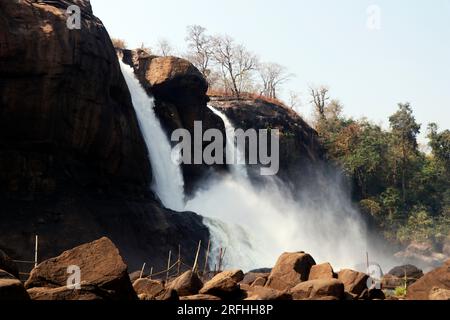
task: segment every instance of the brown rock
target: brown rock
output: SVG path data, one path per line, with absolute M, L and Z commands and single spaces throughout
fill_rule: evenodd
M 238 283 L 244 278 L 244 273 L 240 270 L 235 270 L 233 271 L 225 271 L 217 275 L 207 282 L 206 283 L 199 293 L 202 294 L 217 296 L 223 299 L 235 299 L 239 296 L 240 292 L 240 287 Z
M 215 296 L 202 294 L 197 294 L 199 295 L 186 296 L 180 297 L 180 301 L 218 301 L 222 300 L 220 298 Z
M 241 286 L 244 291 L 246 296 L 245 300 L 254 301 L 269 301 L 288 300 L 292 300 L 292 296 L 286 291 L 280 291 L 264 287 L 257 286 L 253 286 L 249 287 L 245 285 Z
M 450 290 L 434 287 L 431 291 L 429 296 L 429 300 L 449 301 L 450 301 Z
M 408 289 L 406 298 L 409 300 L 428 300 L 433 289 L 436 288 L 447 290 L 450 290 L 450 260 L 448 260 L 443 266 L 432 271 L 426 274 L 420 279 L 409 287 Z
M 27 290 L 32 300 L 47 301 L 91 301 L 104 300 L 104 298 L 96 293 L 97 289 L 93 286 L 82 286 L 81 289 L 77 290 L 70 289 L 66 287 L 52 288 L 40 288 L 38 287 Z M 101 294 L 104 295 L 104 293 Z
M 177 292 L 180 297 L 196 295 L 203 286 L 202 282 L 196 274 L 191 271 L 188 271 L 183 274 L 174 280 L 170 284 L 169 282 L 168 288 L 178 291 Z
M 367 283 L 369 278 L 369 276 L 363 273 L 347 269 L 338 272 L 338 278 L 344 285 L 345 291 L 355 298 L 358 298 L 364 291 L 364 290 L 368 289 Z
M 1 269 L 7 272 L 12 275 L 16 278 L 19 278 L 19 271 L 17 266 L 15 262 L 4 252 L 0 249 L 0 269 Z
M 179 301 L 179 297 L 176 291 L 172 289 L 165 289 L 162 293 L 155 297 L 155 300 L 162 301 Z
M 268 279 L 266 287 L 282 291 L 287 289 L 291 289 L 301 282 L 308 280 L 309 275 L 311 268 L 315 263 L 314 259 L 308 254 L 300 252 L 301 253 L 285 253 L 279 258 Z
M 267 282 L 267 277 L 260 277 L 256 279 L 251 285 L 253 287 L 259 286 L 264 287 Z
M 136 295 L 134 291 L 127 272 L 127 268 L 114 244 L 107 238 L 101 238 L 101 239 L 78 247 L 65 252 L 59 256 L 46 261 L 40 264 L 31 272 L 30 277 L 26 283 L 28 289 L 36 287 L 48 287 L 53 288 L 66 286 L 68 277 L 67 268 L 70 266 L 78 266 L 81 271 L 81 284 L 93 286 L 104 292 L 106 297 L 110 299 L 137 299 Z
M 140 279 L 136 280 L 133 284 L 133 287 L 135 291 L 138 296 L 143 295 L 147 297 L 155 297 L 162 293 L 165 290 L 164 285 L 162 282 L 142 278 L 144 279 Z
M 419 279 L 424 275 L 422 270 L 412 265 L 406 265 L 402 266 L 399 266 L 394 268 L 387 273 L 396 277 L 404 280 L 406 276 L 408 285 L 409 285 L 415 282 Z
M 381 280 L 381 284 L 383 289 L 394 289 L 405 285 L 405 280 L 390 274 L 385 274 Z
M 246 274 L 245 274 L 244 278 L 241 282 L 241 284 L 253 285 L 251 284 L 255 283 L 253 282 L 259 278 L 264 278 L 267 280 L 268 277 L 270 273 L 262 273 L 250 272 Z
M 309 276 L 309 280 L 327 279 L 331 279 L 336 278 L 336 276 L 331 265 L 332 264 L 326 263 L 318 265 L 316 265 L 312 266 Z
M 344 296 L 344 284 L 340 281 L 336 279 L 320 279 L 316 280 L 312 280 L 305 282 L 299 284 L 290 290 L 291 293 L 294 300 L 303 300 L 336 299 L 341 300 Z
M 20 301 L 29 300 L 30 298 L 21 281 L 17 279 L 12 275 L 5 271 L 0 270 L 0 301 Z

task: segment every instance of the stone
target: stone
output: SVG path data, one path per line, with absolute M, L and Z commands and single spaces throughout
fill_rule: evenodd
M 439 287 L 434 287 L 431 291 L 429 295 L 429 300 L 444 301 L 450 301 L 450 290 L 446 289 L 438 288 Z
M 32 300 L 45 301 L 93 301 L 106 300 L 101 296 L 105 293 L 98 294 L 96 293 L 97 289 L 93 286 L 83 286 L 78 290 L 70 289 L 66 287 L 52 288 L 46 288 L 38 287 L 32 288 L 27 290 Z
M 300 283 L 290 290 L 290 291 L 294 300 L 319 300 L 321 299 L 332 300 L 336 299 L 339 300 L 343 299 L 344 295 L 344 284 L 340 281 L 336 279 L 318 279 Z
M 127 266 L 120 255 L 119 251 L 113 243 L 109 239 L 105 237 L 95 241 L 64 252 L 60 256 L 47 260 L 43 262 L 33 269 L 28 280 L 25 285 L 27 289 L 38 287 L 47 287 L 54 288 L 67 286 L 68 275 L 68 266 L 79 266 L 81 273 L 81 284 L 93 286 L 104 292 L 106 297 L 110 299 L 125 300 L 133 300 L 137 298 L 127 272 Z
M 250 272 L 246 274 L 245 274 L 244 278 L 241 282 L 241 284 L 246 284 L 251 285 L 259 278 L 264 278 L 267 280 L 268 277 L 270 273 L 262 273 Z
M 168 288 L 178 291 L 177 292 L 180 297 L 186 296 L 190 296 L 198 294 L 198 293 L 203 286 L 202 282 L 199 278 L 197 274 L 189 270 L 168 284 Z
M 252 301 L 269 301 L 288 300 L 292 300 L 291 294 L 286 291 L 280 291 L 264 287 L 258 286 L 252 286 L 242 285 L 241 288 L 245 292 L 245 296 L 246 296 L 245 300 Z
M 231 299 L 236 299 L 240 294 L 240 287 L 238 283 L 244 278 L 244 273 L 240 270 L 235 270 L 233 271 L 225 271 L 217 275 L 207 282 L 205 284 L 199 293 L 204 294 L 216 296 L 226 300 Z
M 19 278 L 19 272 L 18 267 L 14 261 L 3 251 L 0 248 L 0 269 L 5 271 L 12 275 L 16 278 Z
M 355 298 L 358 298 L 364 291 L 364 290 L 368 289 L 368 284 L 369 276 L 363 273 L 348 269 L 343 269 L 338 274 L 338 278 L 344 285 L 345 291 Z
M 266 286 L 267 287 L 281 291 L 293 288 L 294 287 L 301 282 L 308 280 L 310 272 L 312 266 L 316 264 L 313 258 L 308 254 L 301 252 L 297 253 L 284 253 L 278 260 L 275 266 L 269 276 Z
M 199 295 L 186 296 L 180 297 L 180 301 L 218 301 L 222 300 L 220 298 L 215 296 L 202 294 L 197 294 Z
M 161 282 L 143 278 L 144 279 L 140 279 L 136 280 L 133 284 L 133 287 L 135 291 L 138 296 L 143 295 L 147 297 L 151 297 L 153 298 L 159 295 L 163 292 L 165 288 L 163 283 Z
M 316 265 L 312 266 L 309 276 L 309 280 L 327 279 L 331 279 L 336 278 L 336 276 L 331 265 L 332 264 L 326 263 L 318 265 Z
M 267 277 L 260 277 L 256 279 L 251 285 L 253 287 L 259 286 L 264 287 L 267 282 Z
M 444 265 L 426 274 L 415 283 L 408 287 L 406 298 L 409 300 L 428 300 L 432 291 L 437 289 L 450 290 L 450 259 Z
M 415 266 L 411 265 L 406 265 L 402 266 L 399 266 L 394 268 L 387 273 L 390 275 L 392 275 L 400 279 L 405 280 L 405 276 L 407 279 L 407 284 L 409 285 L 415 282 L 419 279 L 424 275 L 423 271 Z
M 31 300 L 21 281 L 15 278 L 14 276 L 3 270 L 0 270 L 0 301 L 22 301 Z

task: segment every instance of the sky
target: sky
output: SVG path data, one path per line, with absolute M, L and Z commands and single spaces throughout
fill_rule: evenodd
M 356 118 L 365 117 L 387 128 L 389 116 L 395 112 L 399 102 L 411 102 L 417 121 L 422 124 L 423 140 L 428 122 L 435 122 L 443 129 L 450 129 L 450 0 L 423 1 L 419 0 L 269 0 L 179 0 L 175 1 L 137 0 L 120 1 L 116 0 L 91 0 L 94 12 L 104 23 L 112 37 L 125 39 L 129 47 L 140 47 L 142 43 L 152 46 L 160 39 L 167 39 L 180 53 L 185 50 L 186 26 L 197 24 L 207 28 L 210 34 L 228 34 L 257 54 L 262 61 L 275 62 L 284 66 L 296 76 L 283 87 L 282 98 L 286 99 L 291 91 L 300 93 L 302 104 L 299 111 L 305 118 L 310 118 L 312 108 L 309 104 L 308 90 L 310 86 L 325 85 L 329 87 L 331 97 L 340 100 L 344 107 L 344 114 Z

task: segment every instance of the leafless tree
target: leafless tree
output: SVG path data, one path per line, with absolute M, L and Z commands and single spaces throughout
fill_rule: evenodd
M 328 96 L 329 90 L 328 88 L 324 86 L 317 87 L 319 88 L 310 87 L 310 93 L 313 100 L 310 102 L 312 103 L 314 107 L 316 112 L 321 120 L 327 119 L 326 118 L 326 110 L 327 104 L 330 99 L 329 94 Z
M 248 82 L 254 70 L 256 70 L 258 63 L 258 59 L 254 54 L 250 52 L 241 44 L 236 44 L 232 38 L 228 36 L 218 36 L 213 38 L 213 56 L 215 61 L 219 66 L 222 73 L 224 85 L 230 89 L 235 96 L 239 99 L 244 85 Z
M 158 55 L 165 57 L 173 55 L 174 51 L 174 50 L 170 43 L 167 39 L 160 39 L 157 44 L 156 47 L 156 51 Z
M 258 68 L 259 75 L 261 79 L 263 87 L 261 94 L 267 97 L 275 99 L 277 98 L 277 93 L 281 85 L 290 79 L 294 75 L 287 73 L 286 68 L 276 63 L 262 63 Z
M 206 34 L 206 30 L 204 27 L 197 25 L 187 26 L 187 35 L 186 40 L 189 50 L 188 54 L 188 58 L 197 68 L 203 75 L 207 79 L 209 79 L 212 72 L 211 69 L 211 65 L 213 58 L 213 42 L 211 37 Z
M 301 105 L 300 93 L 294 91 L 290 91 L 289 96 L 289 107 L 294 110 L 297 111 Z

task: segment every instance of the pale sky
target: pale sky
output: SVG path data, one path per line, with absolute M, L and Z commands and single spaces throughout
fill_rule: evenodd
M 280 63 L 297 76 L 284 86 L 283 97 L 287 97 L 290 91 L 300 92 L 303 102 L 300 112 L 308 117 L 311 113 L 307 92 L 309 85 L 323 84 L 330 87 L 332 98 L 338 98 L 344 105 L 344 114 L 358 118 L 365 116 L 377 123 L 387 124 L 389 115 L 395 112 L 398 102 L 411 102 L 418 122 L 423 124 L 423 132 L 429 122 L 437 122 L 441 129 L 450 129 L 450 0 L 421 1 L 417 0 L 336 0 L 177 0 L 173 1 L 149 0 L 91 0 L 94 12 L 105 24 L 111 36 L 125 39 L 130 47 L 139 47 L 143 43 L 152 46 L 161 38 L 167 39 L 181 52 L 185 47 L 186 26 L 195 24 L 202 25 L 212 34 L 229 34 L 259 56 L 261 60 Z M 375 5 L 380 9 L 379 30 L 370 29 L 367 25 L 369 17 L 368 8 Z

